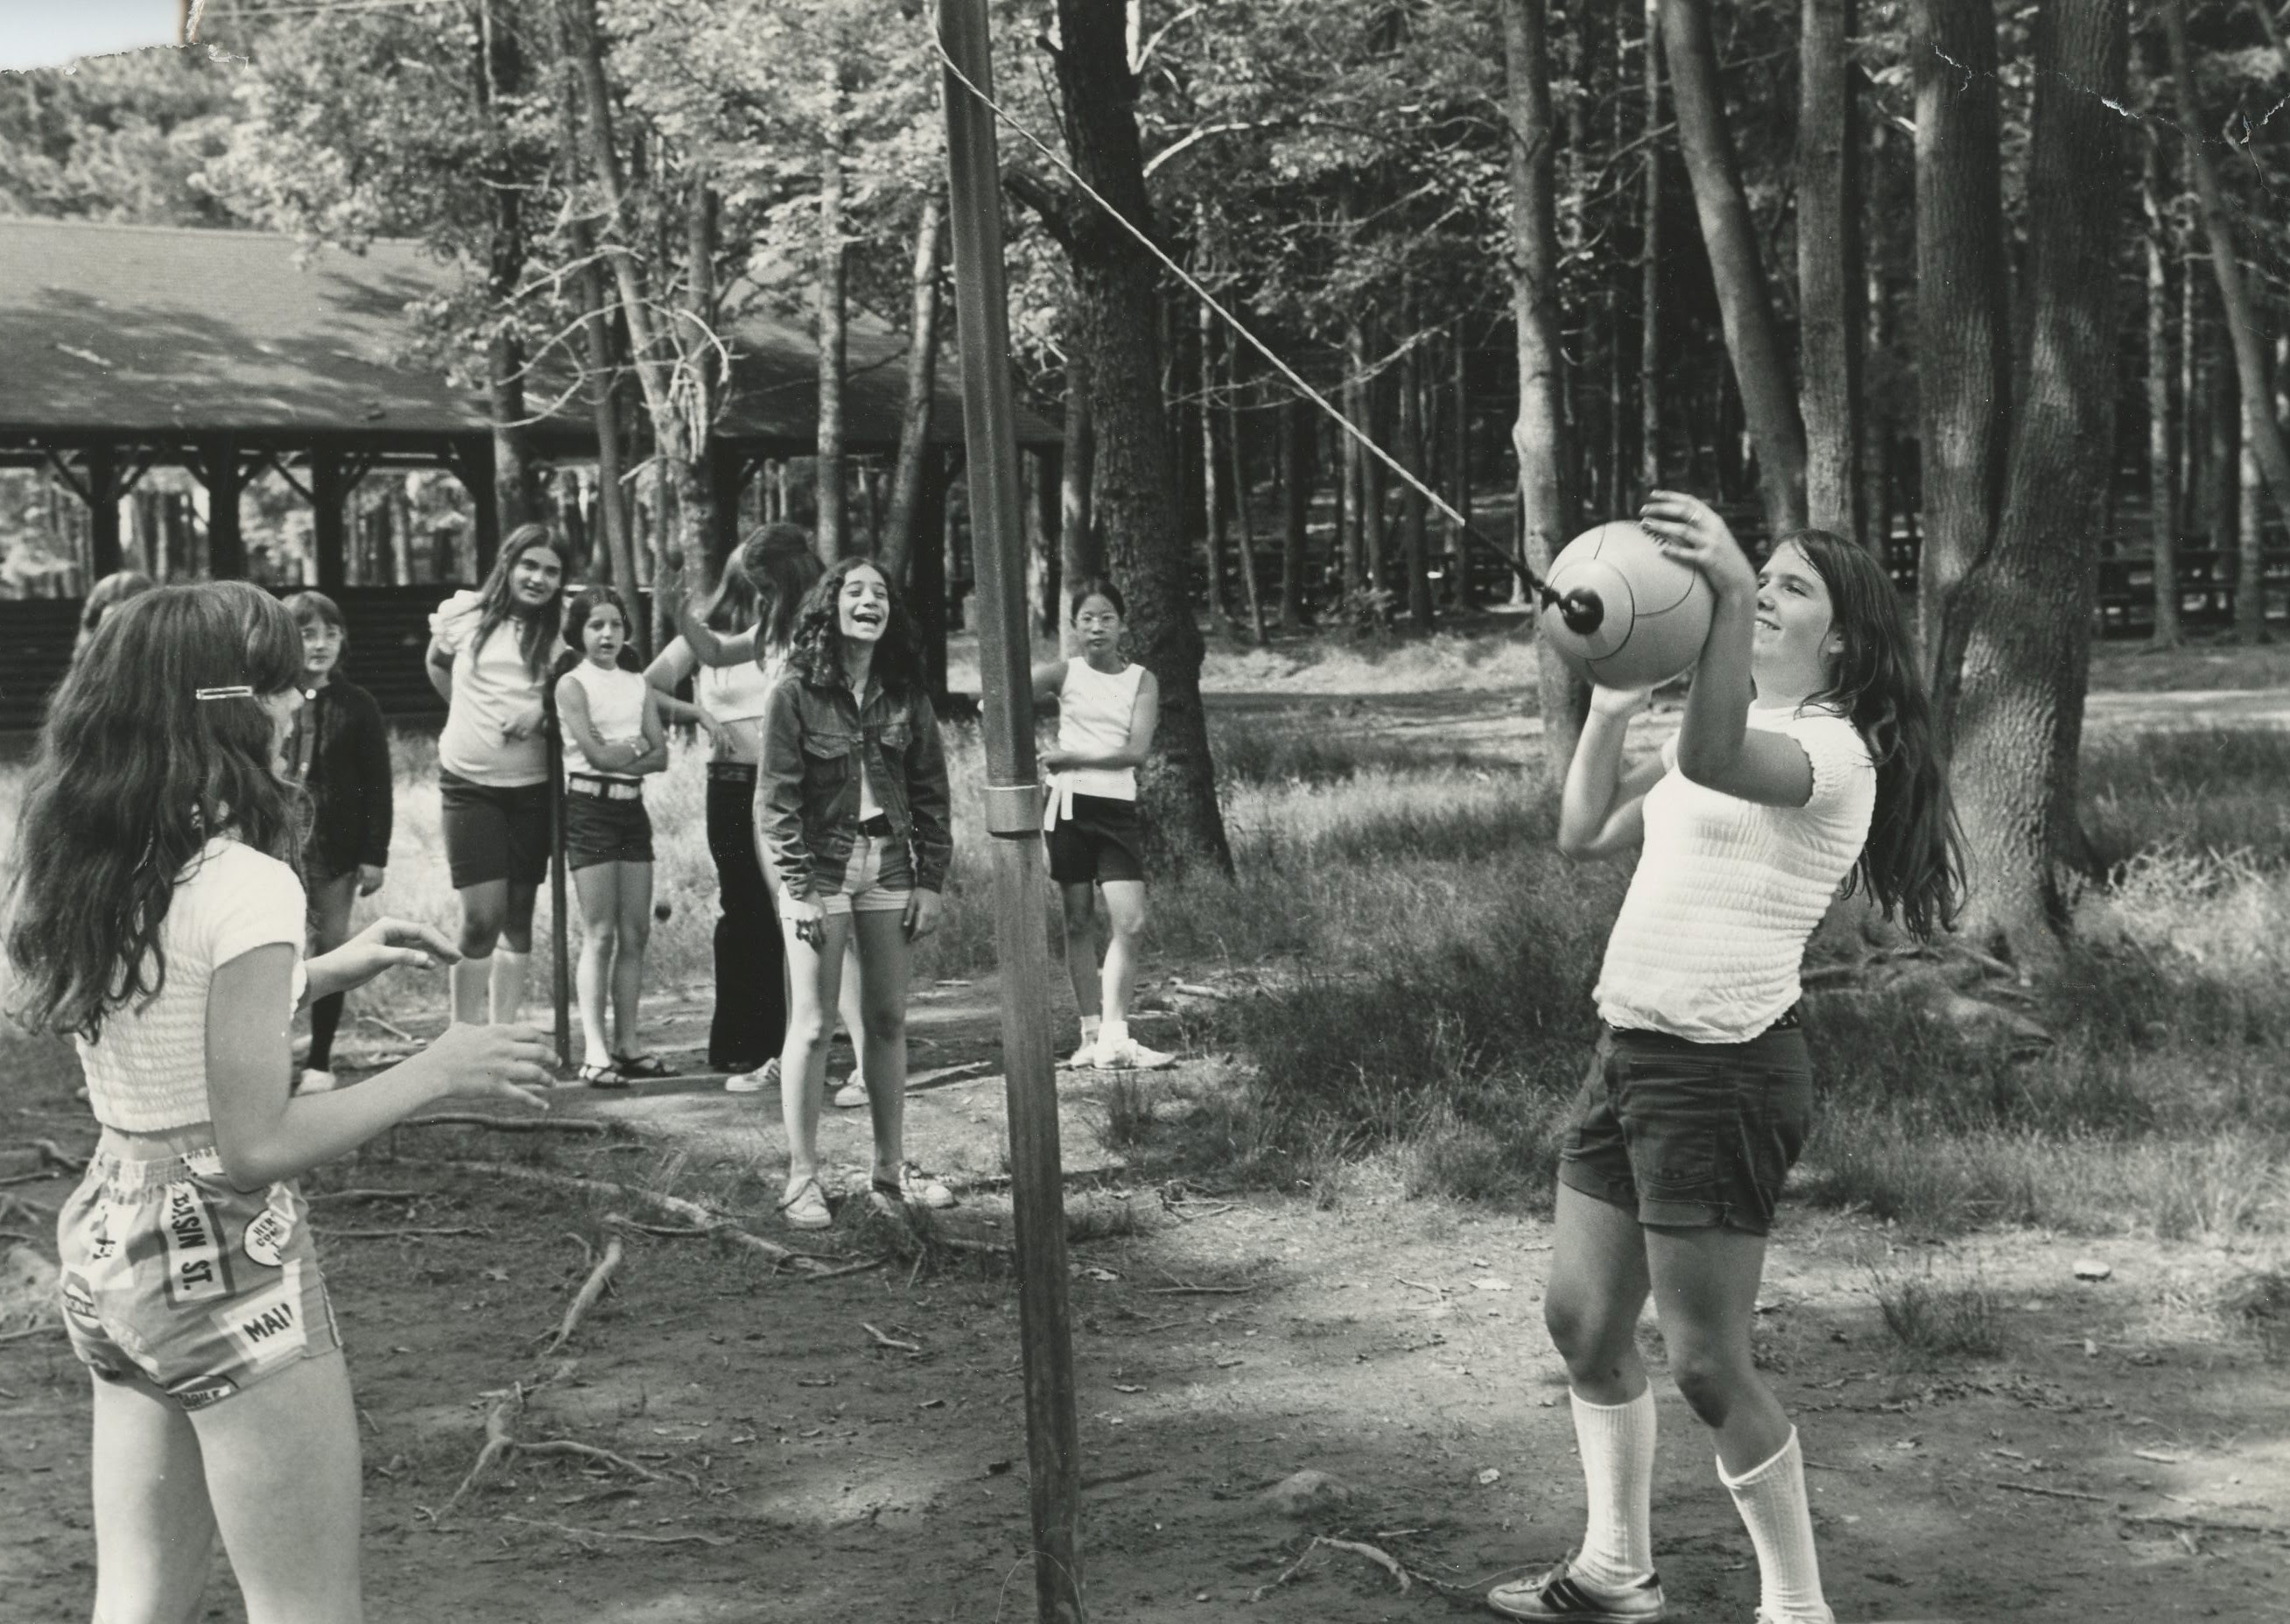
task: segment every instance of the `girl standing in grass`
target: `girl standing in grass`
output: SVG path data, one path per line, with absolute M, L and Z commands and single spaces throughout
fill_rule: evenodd
M 1622 736 L 1648 693 L 1597 689 L 1563 790 L 1558 847 L 1571 858 L 1621 856 L 1643 847 L 1595 989 L 1604 1029 L 1561 1164 L 1546 1324 L 1567 1367 L 1590 1516 L 1580 1550 L 1538 1580 L 1497 1587 L 1487 1598 L 1494 1611 L 1525 1620 L 1640 1620 L 1663 1616 L 1648 1533 L 1655 1411 L 1633 1333 L 1651 1292 L 1680 1393 L 1715 1437 L 1718 1471 L 1750 1533 L 1761 1574 L 1760 1624 L 1828 1624 L 1796 1431 L 1753 1367 L 1750 1331 L 1769 1227 L 1782 1183 L 1811 1126 L 1813 1081 L 1798 1008 L 1803 948 L 1840 888 L 1861 884 L 1920 938 L 1951 924 L 1962 897 L 1962 867 L 1924 691 L 1893 585 L 1868 552 L 1821 531 L 1783 536 L 1756 572 L 1720 517 L 1696 499 L 1657 491 L 1642 511 L 1645 529 L 1712 585 L 1716 607 L 1677 736 L 1658 762 L 1622 772 Z
M 562 607 L 564 555 L 550 529 L 528 524 L 505 538 L 483 588 L 453 593 L 432 617 L 426 674 L 450 709 L 438 741 L 442 824 L 452 884 L 461 901 L 460 956 L 451 972 L 453 1020 L 512 1020 L 522 1002 L 531 950 L 532 912 L 549 856 L 548 766 L 544 727 L 552 645 Z
M 341 612 L 326 594 L 304 590 L 284 601 L 300 634 L 304 658 L 303 704 L 288 742 L 286 757 L 291 777 L 311 796 L 312 817 L 301 859 L 310 906 L 309 946 L 314 956 L 329 953 L 347 941 L 355 899 L 373 894 L 384 883 L 394 817 L 393 780 L 388 735 L 379 707 L 368 692 L 337 674 L 347 639 Z M 311 1003 L 309 1049 L 298 1087 L 317 1092 L 334 1087 L 331 1051 L 346 1000 L 337 993 Z
M 1149 1048 L 1132 1038 L 1126 1024 L 1147 916 L 1142 857 L 1144 828 L 1137 809 L 1136 769 L 1149 755 L 1157 720 L 1158 693 L 1156 677 L 1121 652 L 1125 601 L 1111 580 L 1090 578 L 1073 588 L 1068 599 L 1083 657 L 1044 662 L 1032 672 L 1037 701 L 1057 700 L 1060 718 L 1058 745 L 1039 757 L 1048 778 L 1045 820 L 1051 879 L 1061 888 L 1068 969 L 1080 1013 L 1080 1046 L 1068 1063 L 1074 1068 L 1150 1068 L 1168 1066 L 1175 1057 Z M 1104 895 L 1111 935 L 1099 964 L 1095 903 L 1098 892 Z
M 100 1133 L 84 1176 L 57 1220 L 62 1308 L 71 1350 L 91 1372 L 97 1620 L 197 1618 L 219 1537 L 253 1624 L 357 1624 L 360 1436 L 336 1326 L 296 1177 L 455 1092 L 537 1102 L 551 1053 L 538 1031 L 465 1024 L 353 1091 L 292 1097 L 289 1027 L 298 1002 L 356 988 L 388 969 L 454 957 L 446 940 L 429 929 L 382 919 L 331 953 L 302 962 L 306 899 L 292 862 L 303 831 L 300 797 L 279 770 L 305 665 L 300 636 L 285 608 L 252 584 L 220 581 L 156 589 L 108 616 L 50 705 L 20 819 L 7 939 L 17 1020 L 76 1040 Z
M 587 1057 L 578 1077 L 593 1087 L 623 1087 L 632 1079 L 668 1076 L 668 1067 L 635 1049 L 653 900 L 653 832 L 643 798 L 642 778 L 666 768 L 667 751 L 658 696 L 640 674 L 620 664 L 633 628 L 625 604 L 613 588 L 594 584 L 575 596 L 566 612 L 562 638 L 573 652 L 553 692 L 562 727 L 565 778 L 564 843 L 583 926 L 576 982 Z M 605 1005 L 609 989 L 612 1036 L 608 1038 Z
M 832 1221 L 818 1169 L 818 1138 L 830 1015 L 837 1004 L 845 940 L 855 938 L 865 976 L 861 1035 L 875 1140 L 870 1200 L 878 1211 L 896 1214 L 909 1198 L 933 1207 L 954 1204 L 951 1191 L 905 1161 L 902 1134 L 907 1060 L 905 1019 L 911 945 L 934 929 L 951 848 L 949 774 L 912 624 L 886 576 L 871 560 L 852 557 L 829 569 L 804 602 L 788 657 L 787 673 L 770 695 L 758 819 L 781 885 L 780 908 L 793 994 L 780 1074 L 790 1168 L 781 1206 L 794 1228 L 823 1228 Z

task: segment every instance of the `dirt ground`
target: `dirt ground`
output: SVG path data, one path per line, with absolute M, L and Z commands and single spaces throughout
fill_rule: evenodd
M 531 1142 L 465 1128 L 405 1129 L 307 1188 L 404 1192 L 316 1208 L 365 1429 L 370 1616 L 414 1621 L 985 1620 L 1033 1616 L 1015 1282 L 974 1260 L 917 1276 L 902 1264 L 810 1282 L 714 1240 L 634 1236 L 617 1284 L 564 1349 L 573 1365 L 527 1399 L 514 1433 L 605 1448 L 651 1476 L 581 1458 L 515 1459 L 434 1522 L 477 1455 L 490 1404 L 558 1364 L 542 1351 L 603 1236 L 600 1207 L 444 1164 L 528 1155 Z M 1539 1323 L 1549 1235 L 1532 1219 L 1480 1215 L 1362 1181 L 1332 1211 L 1300 1198 L 1144 1183 L 1100 1146 L 1103 1084 L 1067 1075 L 1060 1085 L 1069 1212 L 1080 1215 L 1069 1282 L 1080 1415 L 1087 1592 L 1095 1619 L 1406 1620 L 1468 1611 L 1486 1584 L 1563 1556 L 1581 1517 L 1563 1373 Z M 2141 1242 L 2002 1233 L 1944 1245 L 1858 1218 L 1789 1207 L 1774 1240 L 1758 1333 L 1762 1361 L 1802 1428 L 1828 1584 L 1841 1620 L 2290 1619 L 2290 1385 L 2255 1346 L 2222 1338 L 2200 1307 L 2216 1282 L 2269 1260 Z M 52 1331 L 0 1343 L 0 1617 L 27 1622 L 85 1618 L 91 1595 L 86 1380 Z M 698 1078 L 614 1097 L 567 1090 L 556 1110 L 612 1118 L 632 1134 L 550 1140 L 565 1170 L 722 1196 L 762 1235 L 790 1239 L 766 1214 L 782 1162 L 775 1096 L 732 1097 Z M 917 1001 L 909 1145 L 969 1187 L 948 1234 L 1007 1240 L 994 988 L 925 988 Z M 1757 1600 L 1752 1556 L 1691 1416 L 1661 1379 L 1655 1545 L 1675 1620 L 1747 1624 Z M 1904 1365 L 1878 1320 L 1870 1271 L 1916 1272 L 1983 1279 L 2007 1305 L 2005 1356 L 1934 1371 Z M 89 1140 L 65 1052 L 17 1044 L 0 1147 Z M 1160 1084 L 1162 1116 L 1231 1083 L 1229 1058 L 1196 1053 Z M 1264 1492 L 1302 1469 L 1335 1480 L 1301 1512 L 1281 1509 Z M 668 1045 L 694 1059 L 704 1009 L 663 1008 Z M 863 1164 L 864 1121 L 833 1116 L 829 1160 Z M 1365 1554 L 1309 1544 L 1316 1533 L 1375 1547 L 1412 1573 L 1406 1590 Z M 359 1027 L 348 1069 L 385 1060 L 395 1039 Z M 4 1190 L 52 1206 L 68 1188 L 60 1172 Z M 206 1618 L 242 1617 L 221 1562 Z M 858 1259 L 863 1238 L 842 1228 L 814 1244 Z M 366 1240 L 346 1231 L 476 1229 Z M 2084 1258 L 2110 1265 L 2102 1283 L 2075 1277 Z M 1179 1041 L 1182 1012 L 1150 1029 Z

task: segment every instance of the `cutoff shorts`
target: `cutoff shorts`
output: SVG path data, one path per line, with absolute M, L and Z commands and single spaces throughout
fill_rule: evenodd
M 650 863 L 654 860 L 653 824 L 642 796 L 616 799 L 568 790 L 564 801 L 566 861 L 568 869 L 576 870 L 609 862 Z
M 440 770 L 441 826 L 447 853 L 451 883 L 457 892 L 486 883 L 506 881 L 513 885 L 537 887 L 546 876 L 549 853 L 548 787 L 545 782 L 509 787 L 479 785 L 446 771 Z
M 857 836 L 842 875 L 833 890 L 815 892 L 813 899 L 827 916 L 838 916 L 857 913 L 904 913 L 914 884 L 906 844 L 895 836 Z
M 1135 801 L 1078 794 L 1072 796 L 1070 816 L 1061 816 L 1046 835 L 1050 877 L 1059 885 L 1086 884 L 1094 882 L 1143 881 L 1143 824 Z
M 1812 1124 L 1814 1089 L 1804 1033 L 1792 1022 L 1740 1044 L 1708 1044 L 1650 1031 L 1606 1028 L 1594 1052 L 1557 1172 L 1561 1182 L 1586 1195 L 1633 1212 L 1643 1226 L 1685 1228 L 1721 1227 L 1760 1236 L 1768 1232 L 1786 1176 L 1801 1153 Z
M 220 1154 L 209 1148 L 156 1160 L 129 1160 L 100 1146 L 59 1217 L 60 1292 L 72 1351 L 98 1378 L 116 1381 L 140 1375 L 188 1412 L 221 1401 L 300 1361 L 333 1351 L 341 1342 L 309 1229 L 308 1207 L 290 1181 L 252 1195 L 237 1191 L 222 1177 Z

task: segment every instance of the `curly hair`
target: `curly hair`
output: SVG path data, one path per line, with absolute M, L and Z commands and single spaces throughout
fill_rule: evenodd
M 788 657 L 789 668 L 805 681 L 819 686 L 848 687 L 844 644 L 839 627 L 839 596 L 851 572 L 862 567 L 874 572 L 885 582 L 888 609 L 885 627 L 873 657 L 872 676 L 885 693 L 901 699 L 920 690 L 925 683 L 919 636 L 899 588 L 872 557 L 861 555 L 845 558 L 826 570 L 805 597 L 797 615 Z
M 291 864 L 297 863 L 304 807 L 302 793 L 278 775 L 273 718 L 261 700 L 297 688 L 304 670 L 300 634 L 290 612 L 270 594 L 245 581 L 218 581 L 153 588 L 107 613 L 48 707 L 19 820 L 5 950 L 18 979 L 8 1012 L 29 1029 L 97 1038 L 109 1012 L 157 997 L 167 972 L 160 931 L 178 884 L 212 835 L 226 834 Z M 251 695 L 212 696 L 227 686 L 251 690 Z
M 1960 835 L 1934 733 L 1930 705 L 1894 584 L 1870 552 L 1823 530 L 1803 530 L 1779 536 L 1773 546 L 1796 546 L 1826 585 L 1844 646 L 1830 685 L 1806 702 L 1832 707 L 1846 716 L 1866 742 L 1877 767 L 1877 796 L 1870 836 L 1846 888 L 1865 884 L 1888 918 L 1897 914 L 1907 929 L 1922 940 L 1953 925 L 1965 899 L 1965 869 Z

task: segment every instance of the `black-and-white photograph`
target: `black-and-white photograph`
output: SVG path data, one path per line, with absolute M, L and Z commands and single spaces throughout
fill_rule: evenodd
M 2281 0 L 27 0 L 0 12 L 0 1614 L 32 1624 L 753 1624 L 1507 1619 L 1591 1624 L 2078 1624 L 2290 1617 L 2290 12 Z

